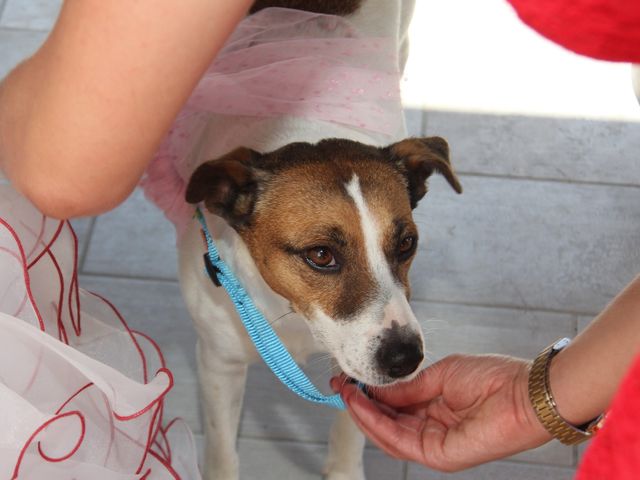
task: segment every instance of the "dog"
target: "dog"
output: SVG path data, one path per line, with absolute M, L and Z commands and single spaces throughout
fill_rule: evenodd
M 409 304 L 410 290 L 408 271 L 418 245 L 418 230 L 412 219 L 412 211 L 427 192 L 427 181 L 433 172 L 440 172 L 457 193 L 463 191 L 449 158 L 447 141 L 438 137 L 401 139 L 402 130 L 393 134 L 395 141 L 359 126 L 289 115 L 274 115 L 257 119 L 242 115 L 214 115 L 209 115 L 189 155 L 190 172 L 185 197 L 188 204 L 204 204 L 206 219 L 222 258 L 233 269 L 258 308 L 270 318 L 279 318 L 273 326 L 295 359 L 302 362 L 312 353 L 328 351 L 342 371 L 369 386 L 387 385 L 415 377 L 424 357 L 424 341 L 420 326 Z M 259 358 L 224 289 L 216 287 L 204 272 L 202 238 L 197 220 L 189 221 L 178 241 L 180 287 L 198 333 L 196 354 L 205 421 L 207 480 L 238 479 L 236 440 L 248 365 Z M 316 2 L 292 0 L 288 2 L 258 1 L 252 11 L 281 6 L 303 9 L 321 8 L 321 13 L 343 15 L 357 28 L 376 37 L 392 37 L 402 65 L 406 54 L 406 30 L 413 2 L 390 0 Z M 339 412 L 332 428 L 325 474 L 329 480 L 364 479 L 362 460 L 364 439 L 346 412 Z

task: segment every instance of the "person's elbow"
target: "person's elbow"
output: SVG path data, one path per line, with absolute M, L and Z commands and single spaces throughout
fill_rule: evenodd
M 119 181 L 106 177 L 97 177 L 86 171 L 79 171 L 70 173 L 57 170 L 47 172 L 43 171 L 31 171 L 25 170 L 13 179 L 14 187 L 30 200 L 33 205 L 46 216 L 58 219 L 68 219 L 77 217 L 94 216 L 108 211 L 116 207 L 126 199 L 136 186 L 136 180 Z

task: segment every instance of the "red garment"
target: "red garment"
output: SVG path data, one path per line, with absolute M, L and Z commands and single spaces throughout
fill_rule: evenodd
M 640 476 L 640 355 L 628 373 L 616 395 L 602 429 L 596 435 L 588 449 L 579 468 L 576 480 L 638 480 Z
M 640 63 L 640 0 L 509 0 L 523 22 L 547 38 L 577 53 L 604 60 Z M 640 480 L 640 357 L 638 357 L 617 393 L 603 428 L 596 436 L 589 447 L 578 470 L 576 480 Z
M 509 0 L 524 23 L 549 39 L 577 53 L 604 60 L 640 63 L 640 0 Z

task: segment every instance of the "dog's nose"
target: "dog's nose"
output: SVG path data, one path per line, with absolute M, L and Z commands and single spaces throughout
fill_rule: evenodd
M 422 362 L 424 358 L 421 338 L 415 334 L 409 337 L 398 335 L 392 330 L 390 334 L 381 344 L 376 354 L 376 358 L 380 372 L 394 379 L 404 377 L 414 372 Z

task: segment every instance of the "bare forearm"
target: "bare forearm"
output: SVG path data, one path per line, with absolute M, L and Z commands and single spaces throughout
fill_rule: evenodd
M 104 2 L 96 0 L 67 0 L 52 34 L 39 51 L 5 80 L 0 99 L 0 159 L 2 167 L 12 182 L 46 213 L 59 218 L 98 213 L 114 206 L 131 192 L 173 119 L 210 62 L 250 4 L 250 0 L 188 0 L 180 3 L 169 0 L 146 0 L 135 2 Z
M 608 407 L 625 373 L 640 350 L 640 276 L 637 276 L 611 303 L 576 339 L 553 359 L 550 369 L 550 377 L 551 389 L 558 405 L 558 412 L 569 422 L 577 425 L 593 419 Z

